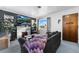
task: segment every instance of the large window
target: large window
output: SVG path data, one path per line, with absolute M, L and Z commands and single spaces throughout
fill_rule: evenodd
M 46 33 L 47 31 L 47 19 L 43 18 L 44 19 L 39 19 L 39 32 L 42 33 Z

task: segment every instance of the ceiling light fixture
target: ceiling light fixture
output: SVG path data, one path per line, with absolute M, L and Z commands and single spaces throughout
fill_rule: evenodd
M 41 8 L 41 6 L 37 6 L 37 8 Z

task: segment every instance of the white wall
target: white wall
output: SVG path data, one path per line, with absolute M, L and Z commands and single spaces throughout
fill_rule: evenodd
M 57 30 L 61 32 L 62 34 L 62 16 L 64 15 L 76 13 L 79 13 L 79 7 L 76 7 L 71 9 L 66 10 L 68 9 L 61 11 L 60 11 L 56 13 L 47 14 L 49 15 L 47 17 L 46 15 L 46 19 L 48 17 L 51 17 L 51 32 L 57 31 Z M 79 33 L 79 21 L 78 22 L 78 35 Z M 59 24 L 58 23 L 59 18 L 61 20 Z M 79 34 L 78 36 L 78 43 L 79 41 Z M 79 20 L 79 18 L 77 19 Z M 79 16 L 78 15 L 78 17 L 79 17 Z M 61 37 L 61 39 L 62 39 L 62 38 Z

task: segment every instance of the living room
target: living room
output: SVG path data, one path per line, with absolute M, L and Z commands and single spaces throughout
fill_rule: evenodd
M 66 24 L 64 23 L 71 24 L 76 24 L 71 27 L 75 27 L 79 28 L 78 27 L 79 22 L 77 25 L 78 17 L 79 10 L 78 12 L 79 7 L 69 6 L 17 6 L 19 7 L 15 6 L 10 7 L 12 6 L 2 6 L 4 7 L 0 7 L 0 8 L 2 11 L 0 12 L 5 11 L 9 13 L 9 14 L 13 14 L 17 16 L 11 17 L 14 15 L 9 16 L 4 14 L 8 14 L 7 13 L 3 13 L 4 15 L 2 16 L 0 16 L 1 17 L 5 16 L 4 17 L 4 19 L 8 18 L 9 19 L 13 19 L 14 22 L 9 22 L 9 25 L 13 23 L 14 25 L 14 27 L 8 26 L 7 24 L 7 27 L 5 31 L 8 36 L 12 38 L 12 39 L 11 41 L 9 37 L 9 39 L 10 40 L 4 40 L 6 41 L 4 42 L 2 40 L 0 44 L 2 44 L 3 42 L 3 48 L 5 49 L 0 50 L 1 53 L 74 53 L 72 52 L 77 53 L 79 52 L 79 44 L 78 44 L 79 42 L 78 37 L 79 39 L 78 34 L 78 29 L 74 29 L 72 32 L 68 32 L 74 34 L 74 37 L 73 35 L 69 34 L 64 31 L 67 31 L 65 30 L 70 31 L 70 28 L 69 30 L 64 27 L 71 28 L 67 26 L 65 26 Z M 76 23 L 70 22 L 72 21 L 66 22 L 63 21 L 64 17 L 66 18 L 64 19 L 70 19 L 65 17 L 73 17 L 71 16 L 75 17 L 72 19 L 77 19 L 77 21 L 73 21 Z M 75 39 L 76 36 L 76 40 L 71 40 L 67 40 L 69 39 L 73 39 L 69 37 L 72 37 L 73 36 L 74 39 Z M 12 28 L 11 32 L 6 30 L 10 28 Z M 9 35 L 7 32 L 13 33 L 11 37 L 11 33 L 10 36 Z M 8 42 L 7 46 L 7 48 L 5 43 L 6 42 Z M 4 39 L 5 38 L 0 38 L 0 39 Z M 76 14 L 76 16 L 72 16 L 74 15 Z M 3 30 L 2 28 L 1 31 Z M 75 35 L 74 33 L 75 30 Z M 70 35 L 71 35 L 72 36 L 68 36 Z M 14 28 L 15 26 L 15 30 Z M 65 37 L 66 39 L 64 39 Z M 4 48 L 5 46 L 6 48 Z M 64 34 L 65 33 L 67 34 Z M 76 48 L 73 48 L 74 47 Z

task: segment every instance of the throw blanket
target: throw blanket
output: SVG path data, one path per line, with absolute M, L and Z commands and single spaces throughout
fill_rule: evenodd
M 47 35 L 41 35 L 37 34 L 39 35 L 35 34 L 34 34 L 32 38 L 33 39 L 29 39 L 31 40 L 25 42 L 23 46 L 27 49 L 29 53 L 43 53 L 43 49 L 45 48 L 45 45 L 47 41 Z

